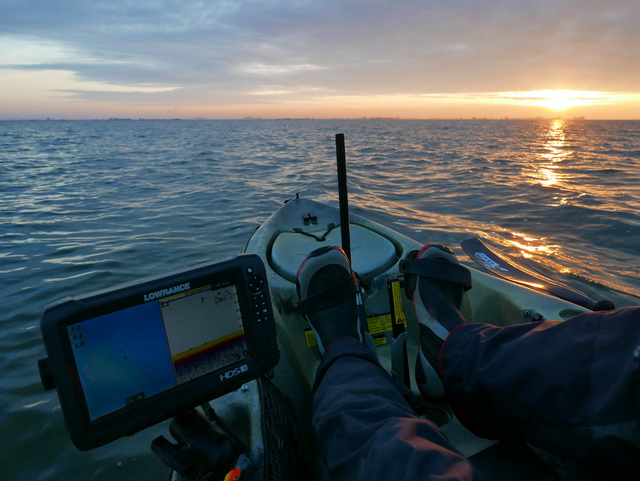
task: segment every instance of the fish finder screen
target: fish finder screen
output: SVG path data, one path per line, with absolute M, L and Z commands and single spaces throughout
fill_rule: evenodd
M 148 294 L 153 300 L 145 303 L 69 325 L 67 330 L 91 421 L 105 416 L 248 357 L 248 352 L 236 286 L 231 282 L 195 288 L 162 297 L 164 291 Z

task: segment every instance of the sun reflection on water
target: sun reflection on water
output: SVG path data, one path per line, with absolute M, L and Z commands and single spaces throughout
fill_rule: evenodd
M 541 162 L 535 166 L 535 171 L 533 175 L 535 182 L 544 187 L 550 187 L 559 184 L 565 176 L 561 172 L 561 163 L 571 156 L 573 153 L 568 147 L 565 130 L 565 124 L 564 120 L 558 119 L 551 122 L 548 130 L 545 135 L 545 139 L 539 145 L 540 152 L 538 155 Z
M 508 242 L 520 252 L 520 255 L 526 258 L 533 258 L 535 254 L 539 254 L 552 255 L 559 249 L 559 245 L 550 245 L 546 243 L 546 237 L 533 237 L 527 234 L 516 232 L 512 232 L 511 234 L 513 238 Z

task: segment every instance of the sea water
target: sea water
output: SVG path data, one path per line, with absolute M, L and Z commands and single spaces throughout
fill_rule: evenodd
M 167 423 L 89 452 L 76 451 L 68 438 L 55 391 L 42 391 L 36 360 L 45 355 L 38 323 L 44 306 L 53 301 L 240 252 L 255 228 L 286 200 L 297 195 L 337 205 L 334 134 L 346 134 L 351 210 L 425 243 L 447 243 L 464 259 L 459 242 L 476 235 L 595 298 L 610 298 L 620 307 L 640 303 L 640 121 L 532 120 L 377 120 L 73 121 L 0 122 L 0 480 L 89 479 L 118 481 L 165 478 L 167 470 L 148 448 L 152 438 L 167 431 Z

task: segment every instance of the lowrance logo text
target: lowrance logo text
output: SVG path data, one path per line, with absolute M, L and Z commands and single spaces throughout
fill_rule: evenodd
M 247 371 L 248 369 L 248 365 L 246 364 L 241 366 L 237 367 L 232 370 L 228 371 L 225 373 L 220 375 L 220 380 L 223 381 L 228 380 L 235 376 Z
M 174 294 L 179 293 L 191 289 L 190 283 L 188 282 L 183 284 L 182 284 L 152 292 L 144 294 L 144 302 L 149 301 L 165 297 Z

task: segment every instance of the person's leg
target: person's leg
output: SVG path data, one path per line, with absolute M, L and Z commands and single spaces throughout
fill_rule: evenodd
M 400 265 L 420 326 L 420 353 L 418 366 L 425 372 L 418 382 L 425 396 L 440 396 L 444 391 L 460 420 L 476 434 L 487 438 L 524 440 L 577 460 L 639 467 L 640 462 L 640 308 L 629 308 L 616 311 L 587 313 L 565 322 L 541 322 L 502 328 L 484 324 L 467 324 L 458 311 L 463 291 L 469 288 L 468 278 L 451 250 L 443 246 L 426 246 Z
M 369 349 L 357 340 L 344 336 L 332 342 L 324 355 L 319 368 L 313 407 L 313 421 L 321 454 L 326 464 L 332 481 L 379 480 L 402 480 L 413 481 L 434 479 L 443 480 L 475 480 L 480 479 L 469 462 L 451 446 L 445 437 L 433 423 L 418 417 L 399 392 L 392 379 L 377 362 Z
M 604 312 L 586 313 L 564 322 L 541 322 L 505 327 L 477 324 L 461 324 L 449 335 L 441 351 L 440 374 L 450 401 L 458 418 L 477 435 L 494 439 L 518 438 L 560 455 L 583 461 L 630 467 L 640 465 L 640 307 Z
M 300 300 L 299 307 L 312 326 L 323 357 L 317 373 L 313 403 L 313 422 L 321 455 L 326 464 L 332 481 L 421 480 L 433 479 L 446 480 L 469 480 L 478 478 L 469 462 L 450 445 L 442 433 L 433 423 L 419 418 L 401 395 L 391 377 L 378 363 L 374 355 L 361 341 L 356 305 L 356 284 L 348 260 L 340 248 L 320 248 L 311 253 L 302 264 L 297 275 L 297 289 Z
M 399 267 L 405 278 L 405 289 L 412 302 L 419 324 L 420 337 L 418 358 L 416 365 L 416 379 L 418 387 L 423 396 L 432 400 L 444 400 L 445 394 L 438 370 L 438 359 L 444 340 L 455 327 L 466 322 L 459 310 L 465 290 L 471 289 L 471 275 L 468 269 L 461 265 L 451 249 L 442 245 L 427 245 L 419 250 L 412 251 L 401 262 Z

